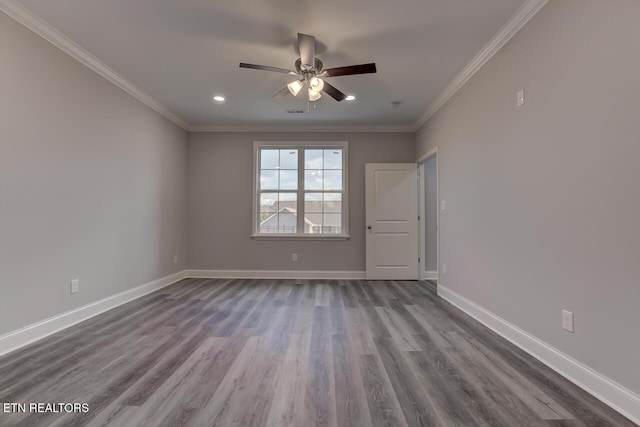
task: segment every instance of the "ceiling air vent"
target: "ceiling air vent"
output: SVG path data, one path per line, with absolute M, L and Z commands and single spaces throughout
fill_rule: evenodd
M 303 110 L 290 109 L 286 110 L 287 114 L 302 114 L 306 111 Z

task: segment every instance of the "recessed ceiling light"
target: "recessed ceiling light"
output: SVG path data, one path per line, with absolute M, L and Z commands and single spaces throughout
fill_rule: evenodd
M 217 95 L 216 94 L 213 99 L 218 102 L 222 102 L 226 100 L 225 99 L 223 96 Z
M 345 99 L 345 100 L 350 101 L 352 101 L 356 99 L 354 95 L 348 95 Z

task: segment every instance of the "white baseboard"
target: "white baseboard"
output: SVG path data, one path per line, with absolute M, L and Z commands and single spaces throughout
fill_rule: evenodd
M 439 284 L 437 289 L 438 295 L 523 350 L 620 413 L 640 425 L 640 396 L 637 394 L 548 344 L 455 292 Z
M 437 280 L 438 278 L 438 272 L 436 271 L 424 271 L 422 280 Z
M 186 277 L 193 278 L 227 278 L 250 279 L 342 279 L 361 280 L 365 279 L 365 271 L 315 271 L 293 270 L 286 270 L 282 271 L 276 270 L 187 270 Z
M 172 284 L 187 277 L 184 270 L 145 284 L 66 312 L 0 336 L 0 355 L 8 353 L 57 332 L 90 318 L 152 292 Z

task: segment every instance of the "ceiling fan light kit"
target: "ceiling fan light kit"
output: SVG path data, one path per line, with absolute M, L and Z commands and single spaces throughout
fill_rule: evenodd
M 310 81 L 310 85 L 313 90 L 319 92 L 323 90 L 324 86 L 324 82 L 321 78 L 313 77 Z
M 304 80 L 297 80 L 286 85 L 289 91 L 293 96 L 298 96 L 296 95 L 300 92 L 304 85 Z
M 309 87 L 308 92 L 309 101 L 313 102 L 316 101 L 321 98 L 321 93 Z
M 274 97 L 288 94 L 289 93 L 296 97 L 306 84 L 310 85 L 307 91 L 309 102 L 316 101 L 321 98 L 323 91 L 338 102 L 346 99 L 351 100 L 356 98 L 352 96 L 348 96 L 324 80 L 323 78 L 359 74 L 377 73 L 375 62 L 373 63 L 326 69 L 323 69 L 323 64 L 321 60 L 315 57 L 315 50 L 316 42 L 314 36 L 298 33 L 298 44 L 300 57 L 295 61 L 295 71 L 282 68 L 252 64 L 244 63 L 240 63 L 240 68 L 244 68 L 275 72 L 298 76 L 299 79 L 287 84 L 286 88 L 278 92 Z

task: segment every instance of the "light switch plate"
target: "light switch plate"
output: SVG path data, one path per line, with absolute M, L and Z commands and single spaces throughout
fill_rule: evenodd
M 574 319 L 573 312 L 568 311 L 566 310 L 562 310 L 562 328 L 565 330 L 573 333 L 574 331 Z
M 516 100 L 516 104 L 518 107 L 522 106 L 525 102 L 525 98 L 524 89 L 522 89 L 517 92 Z
M 79 279 L 72 279 L 70 285 L 70 290 L 71 294 L 77 293 L 79 290 Z

